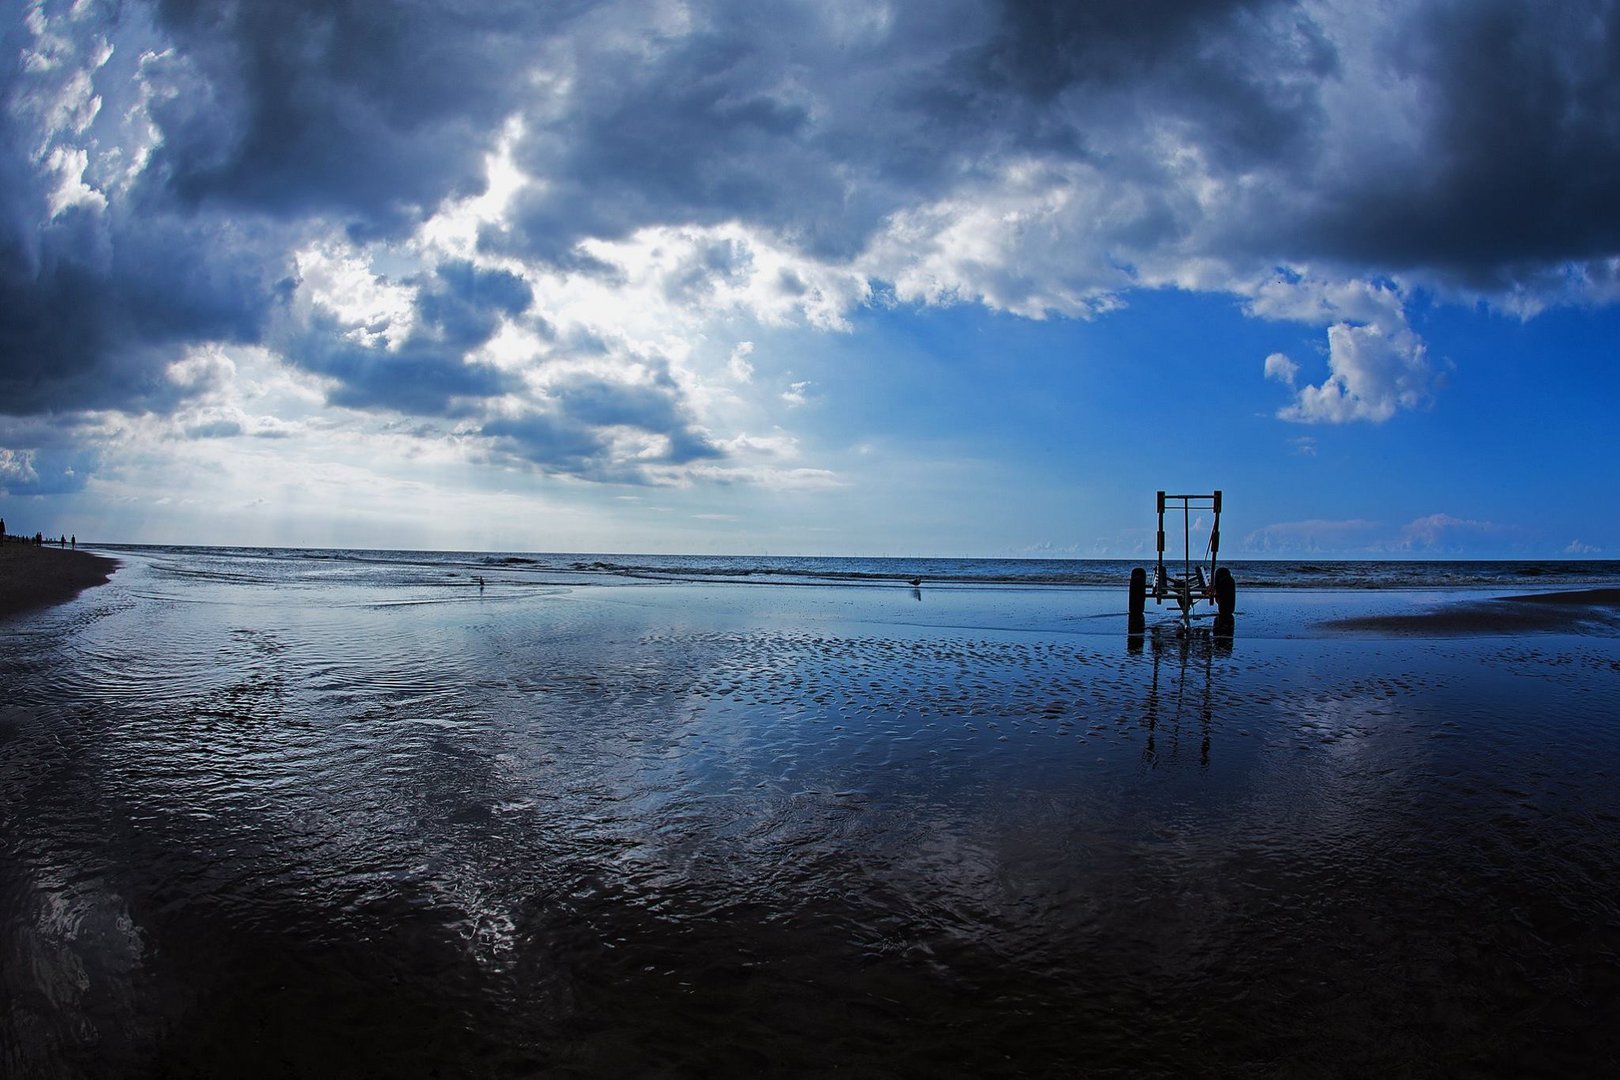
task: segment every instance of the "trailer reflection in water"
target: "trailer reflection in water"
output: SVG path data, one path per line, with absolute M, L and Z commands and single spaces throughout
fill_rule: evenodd
M 1213 659 L 1232 656 L 1233 637 L 1198 626 L 1187 632 L 1176 624 L 1153 626 L 1146 635 L 1134 634 L 1127 636 L 1128 653 L 1138 657 L 1148 645 L 1152 659 L 1151 677 L 1143 703 L 1143 724 L 1147 737 L 1143 752 L 1143 762 L 1155 768 L 1160 760 L 1159 735 L 1168 740 L 1167 753 L 1173 757 L 1180 751 L 1183 721 L 1193 722 L 1196 713 L 1200 744 L 1200 767 L 1208 767 L 1212 713 Z

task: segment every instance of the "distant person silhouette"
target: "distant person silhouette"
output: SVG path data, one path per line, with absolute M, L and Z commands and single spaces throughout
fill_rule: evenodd
M 72 550 L 76 550 L 76 534 L 72 534 L 70 537 L 70 546 Z

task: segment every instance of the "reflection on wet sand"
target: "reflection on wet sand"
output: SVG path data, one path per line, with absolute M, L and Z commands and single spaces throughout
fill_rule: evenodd
M 1186 634 L 1179 627 L 1153 626 L 1146 637 L 1151 646 L 1152 672 L 1144 709 L 1144 723 L 1147 735 L 1142 758 L 1151 766 L 1159 763 L 1157 737 L 1163 724 L 1168 724 L 1169 753 L 1172 757 L 1179 751 L 1182 720 L 1195 712 L 1200 734 L 1200 766 L 1208 768 L 1212 722 L 1213 663 L 1216 657 L 1228 658 L 1233 654 L 1232 636 L 1214 634 L 1200 627 Z M 1161 668 L 1168 667 L 1170 662 L 1175 665 L 1174 684 L 1169 693 L 1168 711 L 1161 691 Z M 1133 636 L 1128 648 L 1139 653 L 1142 647 L 1139 638 Z M 1192 687 L 1189 692 L 1189 668 L 1193 670 Z

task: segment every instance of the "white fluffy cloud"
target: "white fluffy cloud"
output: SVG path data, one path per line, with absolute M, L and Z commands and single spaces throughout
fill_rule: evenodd
M 38 482 L 39 476 L 34 466 L 34 455 L 31 451 L 0 448 L 0 488 L 8 490 L 12 488 L 24 488 Z
M 727 363 L 727 371 L 735 381 L 743 383 L 751 382 L 755 370 L 748 358 L 754 350 L 753 342 L 745 341 L 738 344 L 732 351 Z
M 1294 385 L 1299 369 L 1298 365 L 1283 353 L 1278 352 L 1267 355 L 1264 362 L 1264 373 L 1266 378 L 1282 382 L 1290 386 Z
M 1436 384 L 1436 373 L 1428 358 L 1426 345 L 1408 324 L 1401 293 L 1392 285 L 1359 281 L 1324 282 L 1299 274 L 1273 276 L 1253 292 L 1248 301 L 1248 311 L 1257 317 L 1327 325 L 1328 375 L 1321 383 L 1296 388 L 1301 366 L 1281 352 L 1265 357 L 1264 376 L 1295 388 L 1295 400 L 1278 411 L 1279 418 L 1295 422 L 1340 424 L 1355 421 L 1385 422 L 1400 410 L 1416 408 L 1428 400 Z
M 1389 331 L 1380 326 L 1339 323 L 1328 328 L 1330 375 L 1319 385 L 1300 388 L 1295 403 L 1278 411 L 1282 419 L 1308 423 L 1342 423 L 1359 420 L 1379 422 L 1390 419 L 1399 408 L 1414 408 L 1427 398 L 1432 379 L 1424 344 L 1406 327 Z

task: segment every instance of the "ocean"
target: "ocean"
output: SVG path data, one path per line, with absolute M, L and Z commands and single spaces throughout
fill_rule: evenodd
M 896 558 L 508 553 L 250 548 L 200 548 L 128 545 L 97 548 L 107 553 L 184 561 L 186 573 L 242 575 L 245 567 L 275 583 L 334 577 L 379 585 L 453 585 L 471 575 L 499 575 L 510 584 L 561 584 L 582 586 L 618 579 L 681 581 L 727 580 L 761 584 L 860 585 L 904 584 L 915 578 L 935 587 L 1016 586 L 1083 586 L 1124 588 L 1134 567 L 1153 565 L 1151 556 L 1133 560 Z M 1224 560 L 1244 588 L 1376 589 L 1409 588 L 1517 589 L 1612 584 L 1620 581 L 1620 560 Z
M 1329 619 L 1620 583 L 1618 562 L 1234 562 L 1239 610 L 1233 639 L 1173 635 L 1162 610 L 1144 639 L 1125 634 L 1126 562 L 624 556 L 115 547 L 124 569 L 71 603 L 0 625 L 0 1072 L 7 1076 L 866 1076 L 1592 1074 L 1620 1065 L 1620 905 L 1620 631 L 1605 617 L 1542 633 L 1384 634 L 1335 629 Z

